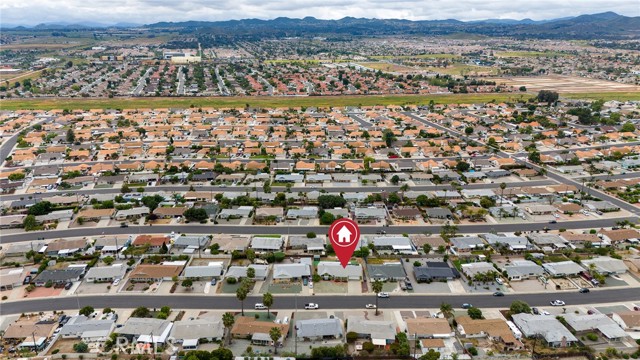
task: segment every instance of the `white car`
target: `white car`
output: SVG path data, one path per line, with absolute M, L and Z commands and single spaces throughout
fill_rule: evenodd
M 266 310 L 267 308 L 264 304 L 260 303 L 256 303 L 258 304 L 255 304 L 254 309 L 257 310 Z
M 305 309 L 307 310 L 318 309 L 319 307 L 319 305 L 315 303 L 309 303 L 305 304 Z
M 367 309 L 376 309 L 376 305 L 374 304 L 366 304 L 365 307 Z
M 309 282 L 308 285 L 309 289 L 313 289 L 313 282 Z
M 565 304 L 565 302 L 560 300 L 554 300 L 549 303 L 553 306 L 564 306 Z
M 388 298 L 390 297 L 389 293 L 385 292 L 381 292 L 377 294 L 378 298 Z

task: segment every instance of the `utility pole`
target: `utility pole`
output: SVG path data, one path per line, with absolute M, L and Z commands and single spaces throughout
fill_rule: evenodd
M 418 341 L 417 337 L 417 333 L 414 333 L 414 351 L 413 358 L 415 359 L 416 357 Z

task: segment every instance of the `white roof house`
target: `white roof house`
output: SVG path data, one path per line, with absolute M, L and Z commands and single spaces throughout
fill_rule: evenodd
M 93 267 L 88 270 L 84 278 L 88 282 L 95 282 L 93 281 L 101 282 L 112 281 L 116 279 L 123 279 L 126 273 L 127 266 L 123 263 L 118 264 L 112 264 L 111 266 Z
M 225 276 L 228 277 L 243 278 L 247 277 L 247 268 L 253 268 L 255 272 L 255 276 L 254 279 L 258 280 L 262 280 L 266 279 L 268 273 L 269 265 L 251 264 L 247 266 L 231 266 L 228 268 Z
M 407 254 L 412 254 L 416 252 L 411 241 L 409 237 L 399 236 L 383 236 L 373 238 L 372 242 L 376 248 L 382 250 L 386 249 Z
M 309 264 L 297 263 L 291 264 L 275 264 L 273 268 L 273 280 L 286 280 L 299 279 L 303 277 L 311 277 L 311 272 Z
M 179 341 L 188 342 L 188 340 L 196 340 L 196 344 L 199 339 L 206 339 L 210 341 L 220 339 L 224 336 L 224 327 L 221 319 L 216 319 L 206 318 L 202 319 L 198 318 L 198 319 L 175 321 L 171 332 L 171 337 L 172 337 Z
M 396 331 L 396 327 L 394 323 L 390 321 L 368 320 L 362 316 L 349 316 L 347 319 L 347 332 L 355 332 L 361 338 L 366 338 L 370 339 L 374 345 L 381 346 L 393 343 L 395 341 Z
M 508 276 L 510 280 L 523 280 L 532 277 L 536 277 L 544 273 L 544 269 L 533 261 L 525 260 L 514 260 L 509 264 L 503 266 L 503 270 L 507 272 L 507 276 Z
M 191 279 L 196 278 L 215 278 L 220 277 L 223 273 L 223 262 L 210 262 L 206 265 L 196 266 L 186 266 L 183 273 L 183 277 Z
M 300 339 L 321 339 L 332 336 L 335 338 L 342 338 L 343 332 L 343 328 L 341 320 L 337 318 L 328 318 L 324 319 L 314 319 L 300 320 L 296 321 L 296 336 Z
M 324 261 L 320 261 L 317 266 L 317 273 L 321 276 L 327 276 L 331 278 L 337 278 L 360 281 L 362 279 L 363 273 L 362 266 L 359 264 L 348 264 L 344 269 L 339 262 Z
M 279 251 L 282 249 L 284 242 L 284 238 L 281 236 L 277 237 L 253 237 L 250 244 L 251 248 L 257 251 Z
M 546 342 L 548 346 L 555 347 L 565 347 L 577 342 L 578 340 L 575 336 L 554 317 L 550 316 L 544 316 L 521 313 L 512 316 L 513 321 L 526 337 L 542 336 Z
M 572 261 L 561 261 L 563 262 L 547 263 L 542 264 L 542 266 L 545 270 L 548 273 L 552 276 L 557 277 L 576 275 L 585 270 L 578 264 Z
M 89 318 L 83 315 L 72 316 L 62 328 L 59 335 L 63 338 L 75 338 L 82 339 L 82 341 L 90 343 L 95 342 L 105 341 L 109 336 L 115 327 L 115 322 L 113 319 L 109 320 L 98 320 Z
M 563 317 L 571 328 L 577 332 L 593 331 L 596 330 L 608 339 L 611 340 L 619 340 L 627 336 L 626 332 L 613 320 L 604 314 L 581 315 L 572 313 L 563 315 Z
M 586 269 L 589 269 L 592 263 L 595 267 L 596 271 L 602 274 L 622 274 L 626 273 L 628 269 L 623 260 L 617 259 L 612 258 L 608 256 L 601 256 L 591 259 L 583 260 L 581 261 L 583 265 Z
M 173 323 L 167 320 L 156 319 L 152 318 L 135 318 L 131 317 L 125 322 L 123 327 L 116 329 L 116 333 L 133 337 L 137 342 L 148 343 L 152 343 L 160 344 L 165 343 L 170 333 Z
M 491 263 L 485 262 L 477 262 L 473 263 L 469 263 L 461 265 L 462 272 L 467 276 L 472 277 L 477 274 L 490 272 L 491 271 L 497 271 Z

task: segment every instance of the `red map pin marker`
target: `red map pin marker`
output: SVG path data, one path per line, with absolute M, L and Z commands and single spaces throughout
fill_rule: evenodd
M 346 268 L 355 250 L 360 238 L 360 231 L 358 225 L 353 221 L 347 218 L 343 218 L 334 221 L 331 225 L 329 231 L 329 237 L 334 250 L 343 268 Z

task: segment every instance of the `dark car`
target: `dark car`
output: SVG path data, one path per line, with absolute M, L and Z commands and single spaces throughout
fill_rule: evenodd
M 462 308 L 465 309 L 469 309 L 473 307 L 473 305 L 469 303 L 464 303 L 463 305 L 462 303 Z
M 503 297 L 504 295 L 504 293 L 497 291 L 499 292 L 495 292 L 494 291 L 493 296 L 499 297 Z
M 64 287 L 65 291 L 66 290 L 72 289 L 71 288 L 73 285 L 73 283 L 71 282 L 67 282 Z
M 555 224 L 558 222 L 556 220 L 553 220 L 549 221 L 549 224 Z
M 412 283 L 410 282 L 406 282 L 405 280 L 405 286 L 407 290 L 413 290 Z
M 27 275 L 23 281 L 24 286 L 25 285 L 30 283 L 32 278 L 29 274 L 28 277 Z
M 591 291 L 587 288 L 581 288 L 579 291 L 579 293 L 588 293 Z
M 532 310 L 533 314 L 538 315 L 540 314 L 539 310 L 537 309 L 539 308 L 533 307 Z
M 122 228 L 127 228 L 128 226 L 128 224 L 126 223 L 121 223 L 120 226 Z

